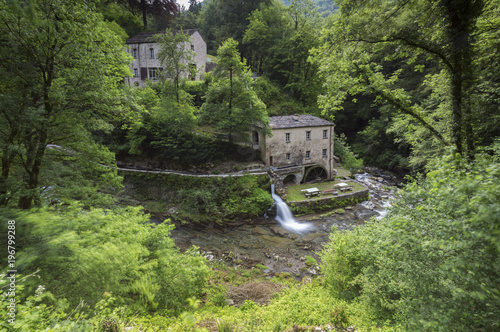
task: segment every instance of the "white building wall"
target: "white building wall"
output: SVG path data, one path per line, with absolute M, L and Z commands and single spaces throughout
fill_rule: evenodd
M 127 44 L 127 50 L 133 57 L 134 53 L 134 49 L 137 50 L 137 54 L 130 66 L 133 77 L 126 78 L 126 80 L 130 85 L 145 86 L 145 79 L 152 79 L 149 68 L 163 68 L 163 66 L 158 58 L 158 53 L 160 50 L 159 44 L 155 43 L 137 43 L 133 44 Z M 197 31 L 190 36 L 191 43 L 186 43 L 185 48 L 188 49 L 192 49 L 190 45 L 193 45 L 195 55 L 192 63 L 196 65 L 198 72 L 195 78 L 197 80 L 203 79 L 204 75 L 207 58 L 207 50 L 206 43 Z M 151 58 L 151 49 L 154 49 L 154 58 Z M 135 71 L 138 75 L 133 75 Z
M 330 126 L 308 127 L 276 129 L 272 130 L 273 137 L 260 135 L 259 140 L 259 145 L 261 152 L 261 158 L 264 162 L 266 166 L 273 166 L 279 168 L 289 166 L 313 164 L 317 164 L 325 168 L 329 177 L 331 177 L 334 164 L 333 158 L 334 154 L 334 143 L 333 139 L 334 133 L 334 125 Z M 286 136 L 288 132 L 290 139 L 287 143 Z M 310 136 L 307 140 L 306 132 L 310 132 Z M 326 156 L 323 156 L 323 150 L 326 150 Z M 307 151 L 309 151 L 309 158 L 306 158 Z M 326 137 L 323 136 L 323 131 L 326 131 Z M 289 159 L 286 158 L 289 153 Z

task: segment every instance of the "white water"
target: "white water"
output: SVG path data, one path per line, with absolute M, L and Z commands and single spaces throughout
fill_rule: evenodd
M 370 195 L 370 202 L 362 202 L 361 205 L 366 208 L 368 208 L 379 214 L 377 218 L 379 220 L 388 214 L 388 211 L 386 210 L 392 206 L 391 201 L 394 197 L 394 193 L 392 187 L 388 184 L 386 180 L 380 177 L 375 178 L 375 177 L 368 173 L 362 174 L 356 174 L 355 176 L 356 180 L 363 183 L 368 187 Z
M 277 212 L 275 219 L 281 224 L 281 226 L 289 231 L 300 234 L 306 231 L 313 226 L 309 223 L 299 223 L 294 217 L 292 213 L 287 204 L 283 201 L 279 195 L 275 194 L 274 188 L 274 184 L 271 185 L 272 196 L 276 204 Z

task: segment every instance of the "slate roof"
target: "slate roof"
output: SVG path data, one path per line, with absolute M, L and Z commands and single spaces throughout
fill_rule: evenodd
M 336 125 L 333 123 L 315 116 L 307 114 L 301 114 L 299 115 L 277 116 L 270 117 L 269 125 L 273 129 L 299 128 L 302 127 L 310 127 L 329 126 Z
M 127 38 L 126 44 L 133 44 L 148 43 L 152 43 L 153 41 L 153 36 L 157 34 L 164 33 L 166 32 L 164 31 L 153 31 L 151 32 L 143 32 L 133 36 L 128 39 Z M 186 29 L 182 32 L 187 33 L 191 36 L 196 32 L 199 31 L 196 29 Z M 179 31 L 173 31 L 174 35 Z

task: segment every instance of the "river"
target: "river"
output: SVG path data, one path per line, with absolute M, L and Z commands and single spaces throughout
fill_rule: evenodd
M 398 182 L 394 176 L 378 172 L 377 174 L 364 173 L 356 175 L 356 180 L 369 188 L 370 194 L 370 200 L 341 210 L 335 213 L 328 213 L 295 217 L 297 222 L 310 225 L 302 231 L 297 232 L 292 229 L 282 227 L 278 221 L 270 218 L 247 220 L 233 224 L 226 224 L 222 226 L 213 224 L 209 225 L 179 226 L 170 233 L 180 249 L 184 250 L 194 245 L 200 248 L 200 252 L 209 260 L 225 261 L 229 265 L 238 268 L 251 268 L 259 264 L 266 266 L 265 272 L 271 275 L 280 272 L 290 273 L 297 278 L 317 274 L 319 269 L 313 264 L 306 265 L 306 257 L 309 256 L 319 261 L 318 253 L 329 240 L 329 234 L 333 228 L 344 232 L 363 225 L 371 217 L 382 218 L 395 196 Z

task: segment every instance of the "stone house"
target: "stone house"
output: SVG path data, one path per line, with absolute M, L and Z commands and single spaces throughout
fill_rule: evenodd
M 329 179 L 335 175 L 334 168 L 337 164 L 334 159 L 334 124 L 326 120 L 307 114 L 270 117 L 270 127 L 272 131 L 272 137 L 262 135 L 261 131 L 256 128 L 251 132 L 251 137 L 253 148 L 260 151 L 260 156 L 265 165 L 271 168 L 277 177 L 279 182 L 286 183 L 298 183 L 319 178 Z
M 126 77 L 126 82 L 132 85 L 143 86 L 146 78 L 154 81 L 158 79 L 158 74 L 163 68 L 157 56 L 160 49 L 159 45 L 152 41 L 154 35 L 162 32 L 158 31 L 156 32 L 144 32 L 129 38 L 126 42 L 129 51 L 135 60 L 129 65 L 134 77 Z M 190 35 L 190 43 L 186 43 L 185 48 L 193 50 L 195 55 L 191 66 L 195 66 L 198 71 L 195 77 L 189 77 L 193 80 L 197 80 L 202 79 L 205 69 L 207 61 L 207 48 L 206 43 L 200 34 L 198 30 L 194 29 L 182 30 Z

